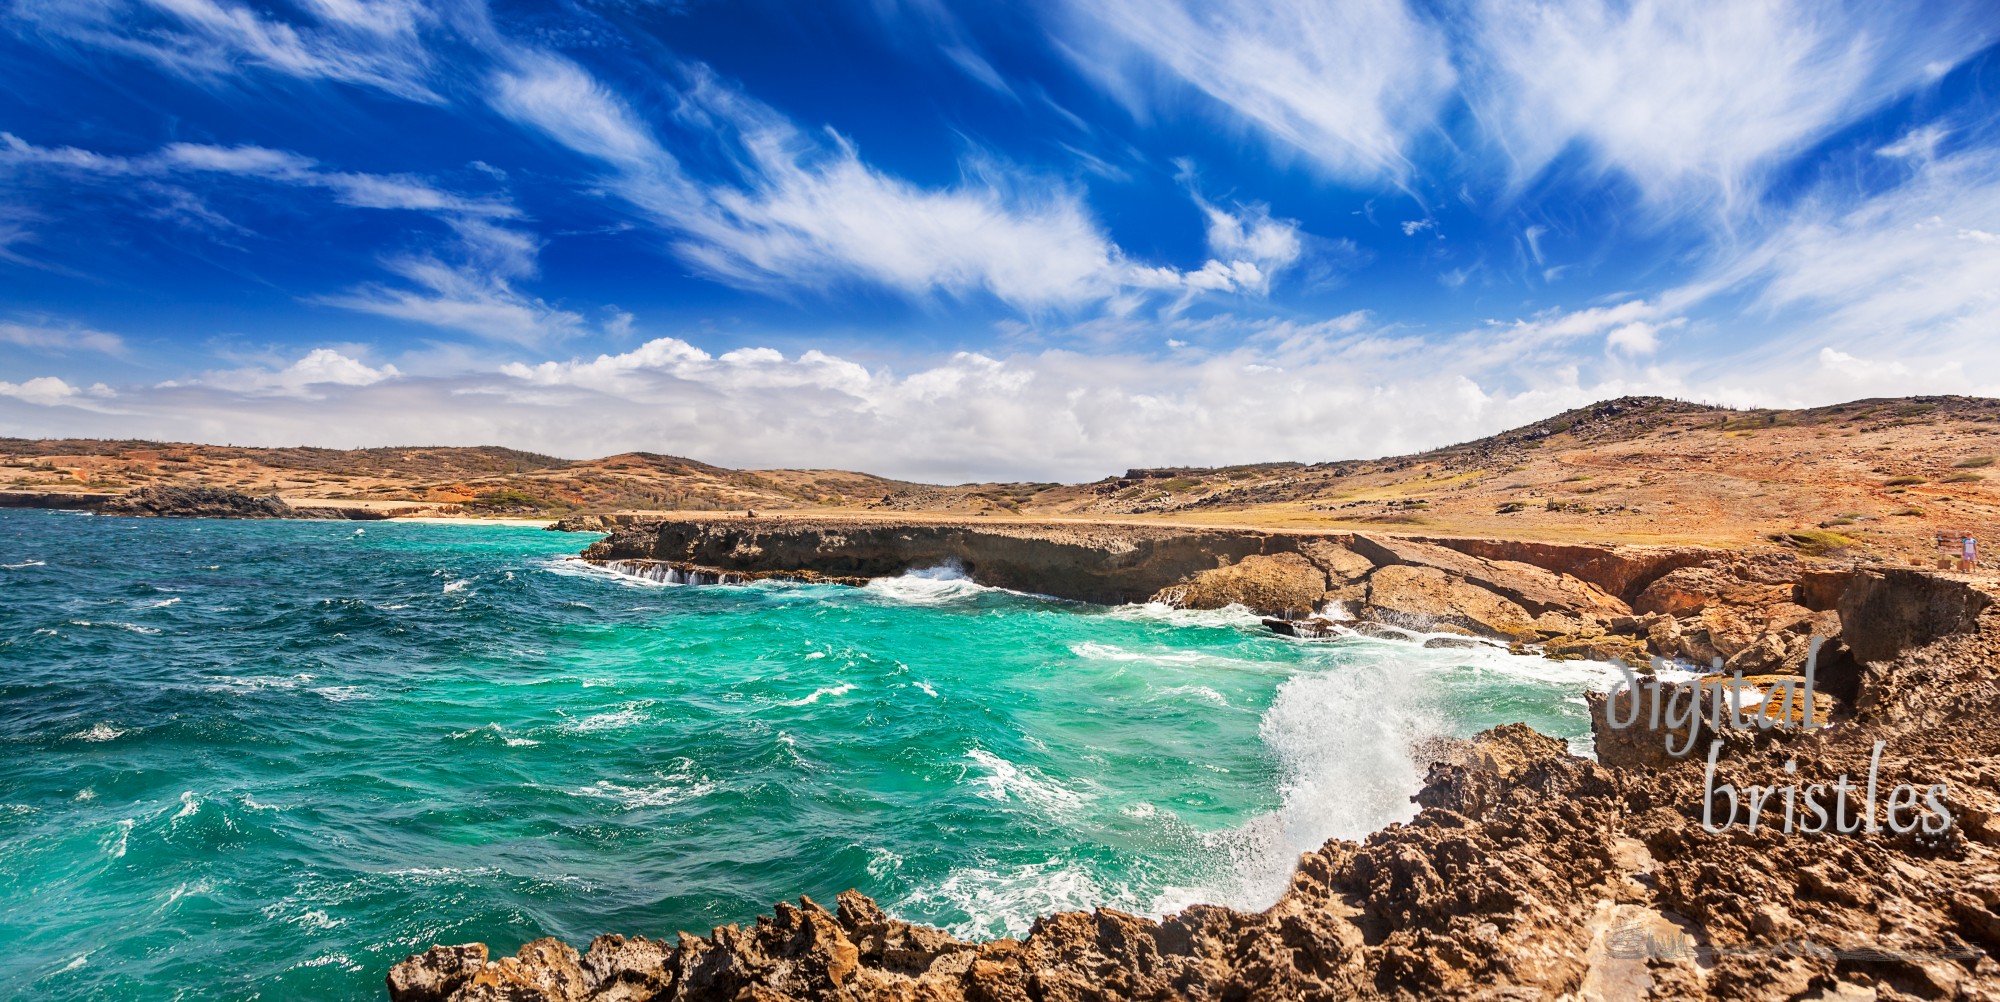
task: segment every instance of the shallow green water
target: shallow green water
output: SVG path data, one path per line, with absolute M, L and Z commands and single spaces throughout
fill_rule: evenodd
M 782 585 L 691 587 L 636 581 L 566 561 L 589 537 L 487 526 L 109 519 L 71 513 L 0 511 L 0 995 L 26 998 L 377 998 L 388 965 L 435 942 L 486 941 L 501 951 L 546 934 L 579 944 L 604 931 L 666 935 L 749 919 L 778 899 L 860 888 L 897 915 L 980 936 L 1022 931 L 1036 913 L 1103 903 L 1151 914 L 1203 899 L 1259 908 L 1274 900 L 1297 852 L 1410 815 L 1412 740 L 1520 719 L 1566 737 L 1588 733 L 1579 695 L 1605 678 L 1589 667 L 1372 639 L 1306 643 L 1269 636 L 1247 615 L 1086 606 L 984 589 L 940 572 L 850 588 Z

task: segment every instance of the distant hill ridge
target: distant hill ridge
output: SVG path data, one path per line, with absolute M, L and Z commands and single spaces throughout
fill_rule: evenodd
M 1991 534 L 2000 527 L 1986 470 L 2000 451 L 2000 400 L 1954 396 L 1876 398 L 1808 409 L 1737 409 L 1659 397 L 1632 396 L 1603 401 L 1471 441 L 1406 455 L 1329 461 L 1277 461 L 1218 467 L 1144 467 L 1088 483 L 919 484 L 860 472 L 809 469 L 735 470 L 684 457 L 644 452 L 575 460 L 501 447 L 268 448 L 122 440 L 0 440 L 0 491 L 122 493 L 147 485 L 209 486 L 292 499 L 428 505 L 447 513 L 557 516 L 583 512 L 797 510 L 885 515 L 947 514 L 1003 517 L 1146 518 L 1301 527 L 1413 526 L 1413 531 L 1523 536 L 1722 541 L 1805 533 L 1813 548 L 1915 549 L 1938 529 Z

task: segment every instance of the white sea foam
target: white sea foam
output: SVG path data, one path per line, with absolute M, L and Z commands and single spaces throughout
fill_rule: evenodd
M 978 584 L 969 577 L 961 565 L 954 561 L 936 567 L 912 570 L 898 576 L 875 578 L 866 584 L 861 591 L 872 596 L 911 605 L 936 606 L 959 602 L 987 593 L 1007 591 Z
M 1086 641 L 1069 645 L 1071 653 L 1084 659 L 1120 662 L 1144 662 L 1170 664 L 1190 664 L 1218 660 L 1213 656 L 1199 651 L 1157 651 L 1145 652 L 1128 650 L 1120 646 L 1093 641 Z
M 1015 867 L 967 866 L 954 868 L 938 883 L 916 888 L 890 909 L 902 915 L 912 912 L 962 914 L 967 918 L 946 924 L 946 930 L 961 938 L 982 939 L 1001 934 L 1019 936 L 1025 933 L 1038 917 L 1062 911 L 1083 910 L 1101 906 L 1135 910 L 1129 888 L 1108 886 L 1075 864 L 1054 860 Z
M 0 564 L 0 569 L 23 569 L 31 567 L 47 566 L 45 561 L 37 560 L 29 560 L 21 562 L 8 564 Z
M 629 706 L 616 710 L 590 715 L 577 720 L 561 728 L 570 733 L 591 733 L 615 730 L 622 730 L 643 722 L 645 717 L 641 708 L 634 706 Z
M 559 575 L 611 581 L 625 586 L 653 588 L 675 586 L 729 584 L 748 584 L 751 580 L 735 574 L 683 570 L 668 564 L 636 560 L 615 560 L 600 564 L 572 556 L 552 558 L 540 566 L 542 570 Z M 789 582 L 760 581 L 754 582 L 760 586 L 794 586 Z
M 1193 685 L 1182 685 L 1159 690 L 1159 696 L 1170 696 L 1190 697 L 1218 706 L 1229 706 L 1228 701 L 1222 694 L 1207 686 Z
M 507 747 L 526 747 L 540 745 L 540 741 L 510 735 L 504 727 L 495 722 L 453 733 L 448 736 L 454 740 L 483 739 L 487 740 L 500 739 Z
M 471 583 L 469 579 L 458 579 L 445 582 L 443 586 L 443 594 L 453 594 L 463 590 L 468 587 Z
M 159 629 L 119 622 L 99 622 L 80 620 L 70 620 L 69 625 L 88 628 L 103 627 L 110 627 L 147 635 L 155 635 L 161 633 Z
M 155 915 L 162 913 L 185 897 L 206 895 L 213 892 L 213 884 L 205 879 L 188 882 L 180 882 L 154 911 Z
M 290 676 L 215 676 L 209 691 L 222 691 L 230 689 L 296 689 L 302 684 L 314 681 L 317 676 L 302 673 Z
M 1319 612 L 1320 617 L 1337 622 L 1352 621 L 1357 618 L 1341 600 L 1329 600 L 1322 607 Z
M 1441 698 L 1487 690 L 1496 681 L 1549 687 L 1552 705 L 1562 702 L 1561 690 L 1605 689 L 1620 676 L 1615 667 L 1586 661 L 1555 662 L 1490 647 L 1429 649 L 1409 642 L 1354 637 L 1329 644 L 1330 666 L 1297 674 L 1281 685 L 1260 724 L 1260 736 L 1279 765 L 1280 808 L 1232 829 L 1203 837 L 1224 865 L 1201 886 L 1168 888 L 1154 899 L 1149 910 L 1162 915 L 1201 901 L 1254 910 L 1268 907 L 1283 893 L 1300 853 L 1316 850 L 1331 838 L 1357 839 L 1416 813 L 1410 798 L 1421 786 L 1423 766 L 1416 750 L 1422 742 L 1450 731 Z
M 165 608 L 178 604 L 183 600 L 180 597 L 176 596 L 145 605 L 144 608 L 152 609 Z
M 1284 891 L 1299 854 L 1319 848 L 1329 838 L 1357 838 L 1415 813 L 1409 799 L 1422 779 L 1412 745 L 1442 730 L 1432 707 L 1423 664 L 1434 654 L 1412 646 L 1376 643 L 1347 646 L 1340 667 L 1298 674 L 1281 685 L 1260 724 L 1260 735 L 1280 765 L 1280 807 L 1241 826 L 1205 838 L 1227 866 L 1204 887 L 1167 888 L 1153 904 L 1153 911 L 1164 914 L 1204 900 L 1257 911 L 1268 906 Z
M 974 748 L 966 754 L 977 770 L 968 772 L 967 781 L 976 788 L 975 795 L 994 801 L 1019 803 L 1031 807 L 1055 820 L 1073 818 L 1089 801 L 1085 795 L 1069 788 L 1031 767 L 1024 767 L 982 749 Z
M 106 723 L 97 723 L 89 728 L 66 735 L 66 739 L 90 742 L 108 742 L 128 733 L 128 729 L 118 728 Z
M 934 687 L 927 681 L 918 680 L 911 683 L 914 686 L 934 698 L 938 698 L 938 694 Z
M 1261 628 L 1262 617 L 1239 604 L 1231 604 L 1220 609 L 1208 610 L 1183 609 L 1161 602 L 1123 604 L 1111 609 L 1104 614 L 1111 618 L 1134 621 L 1159 622 L 1178 627 L 1215 628 Z
M 809 695 L 796 700 L 785 701 L 782 705 L 795 707 L 816 704 L 822 697 L 831 696 L 840 696 L 852 691 L 856 687 L 851 683 L 843 683 L 835 686 L 819 688 Z
M 605 780 L 569 791 L 573 795 L 614 801 L 626 809 L 670 806 L 701 798 L 716 790 L 716 784 L 704 779 L 670 778 L 659 784 L 640 786 L 628 786 Z
M 115 823 L 115 832 L 101 843 L 110 858 L 122 858 L 127 851 L 130 834 L 135 825 L 135 820 L 128 818 Z
M 372 694 L 358 686 L 327 686 L 314 688 L 312 691 L 333 702 L 343 702 L 375 698 Z

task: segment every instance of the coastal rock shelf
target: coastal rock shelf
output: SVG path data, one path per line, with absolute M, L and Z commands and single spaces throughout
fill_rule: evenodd
M 375 508 L 354 505 L 296 506 L 275 495 L 253 495 L 224 488 L 205 486 L 147 485 L 122 494 L 74 492 L 32 492 L 0 491 L 0 507 L 75 509 L 116 516 L 194 518 L 380 520 L 411 512 L 417 508 Z
M 1705 758 L 1588 761 L 1521 724 L 1433 748 L 1416 818 L 1355 842 L 1334 840 L 1303 856 L 1283 898 L 1261 914 L 1200 905 L 1158 921 L 1106 909 L 1044 916 L 1024 938 L 974 943 L 890 918 L 865 896 L 847 891 L 830 910 L 804 898 L 746 926 L 663 940 L 607 934 L 582 954 L 555 939 L 538 940 L 495 962 L 483 944 L 437 947 L 396 966 L 387 979 L 392 1002 L 664 1000 L 773 1000 L 1400 999 L 2000 999 L 2000 729 L 2000 615 L 1989 587 L 1923 572 L 1853 574 L 1831 597 L 1840 631 L 1827 662 L 1867 652 L 1832 711 L 1839 725 L 1814 731 L 1754 730 L 1720 743 L 1712 776 Z M 1831 781 L 1835 775 L 1945 785 L 1952 824 L 1941 832 L 1871 827 L 1884 811 L 1872 791 L 1853 833 L 1787 833 L 1776 826 L 1705 828 L 1705 806 L 1718 783 L 1746 791 L 1774 776 Z
M 1154 600 L 1185 608 L 1212 609 L 1237 604 L 1278 620 L 1326 620 L 1286 631 L 1298 636 L 1329 635 L 1332 620 L 1349 618 L 1403 628 L 1456 632 L 1518 644 L 1556 658 L 1623 659 L 1637 666 L 1655 655 L 1751 673 L 1799 670 L 1812 634 L 1831 635 L 1838 627 L 1834 603 L 1858 570 L 1849 564 L 1820 564 L 1783 550 L 1747 552 L 1688 546 L 1602 546 L 1340 532 L 1293 532 L 1163 525 L 681 516 L 592 521 L 611 534 L 583 551 L 589 561 L 661 568 L 686 580 L 775 577 L 847 583 L 952 565 L 980 584 L 1101 604 Z

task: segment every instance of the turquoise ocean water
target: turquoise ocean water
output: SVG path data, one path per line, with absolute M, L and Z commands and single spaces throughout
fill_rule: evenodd
M 547 934 L 581 945 L 601 931 L 665 936 L 748 920 L 778 899 L 861 888 L 896 915 L 979 937 L 1022 932 L 1037 913 L 1102 904 L 1155 915 L 1198 900 L 1260 908 L 1274 901 L 1298 852 L 1411 815 L 1412 741 L 1523 719 L 1562 737 L 1588 734 L 1580 693 L 1609 679 L 1598 667 L 1368 638 L 1306 643 L 1268 635 L 1245 613 L 1089 606 L 981 588 L 942 569 L 854 588 L 774 584 L 693 588 L 635 580 L 567 560 L 592 537 L 494 526 L 112 519 L 64 512 L 0 511 L 0 997 L 67 999 L 377 999 L 389 965 L 436 942 L 486 941 L 502 952 Z

